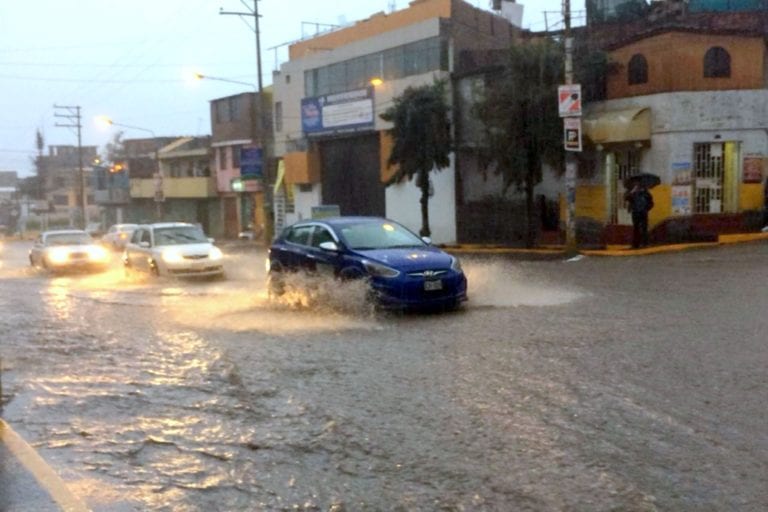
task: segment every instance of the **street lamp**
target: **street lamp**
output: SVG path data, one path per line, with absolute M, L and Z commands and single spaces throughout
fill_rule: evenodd
M 256 86 L 252 83 L 241 81 L 225 78 L 206 75 L 196 72 L 193 74 L 195 80 L 212 80 L 236 84 L 245 85 L 250 87 L 256 89 Z
M 154 142 L 155 178 L 155 188 L 154 192 L 156 207 L 156 214 L 157 220 L 162 220 L 162 202 L 164 201 L 163 190 L 163 178 L 160 167 L 159 156 L 159 145 L 157 137 L 153 131 L 147 128 L 140 127 L 116 122 L 107 116 L 97 116 L 97 121 L 103 124 L 116 126 L 124 128 L 146 132 L 152 136 Z

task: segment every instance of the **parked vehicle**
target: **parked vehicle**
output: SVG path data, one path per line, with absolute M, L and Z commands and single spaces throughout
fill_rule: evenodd
M 460 264 L 459 259 L 430 244 L 429 239 L 423 239 L 396 222 L 380 217 L 337 217 L 328 219 L 303 221 L 286 228 L 270 247 L 268 259 L 268 285 L 272 293 L 280 295 L 284 290 L 285 272 L 329 273 L 340 279 L 368 279 L 373 299 L 382 307 L 408 309 L 430 307 L 457 308 L 467 297 L 467 281 Z
M 121 223 L 112 225 L 107 232 L 101 238 L 102 243 L 110 247 L 115 250 L 122 251 L 127 243 L 130 239 L 134 230 L 135 230 L 138 225 L 134 224 Z
M 38 236 L 29 252 L 29 261 L 31 266 L 42 268 L 53 271 L 90 271 L 106 269 L 110 263 L 110 255 L 105 248 L 97 244 L 89 234 L 83 230 L 52 230 L 43 232 Z
M 213 245 L 213 239 L 207 238 L 200 227 L 193 224 L 178 222 L 167 222 L 137 226 L 125 248 L 123 262 L 127 271 L 139 271 L 161 276 L 174 276 L 178 277 L 209 276 L 223 277 L 224 273 L 222 250 Z
M 86 225 L 85 230 L 91 237 L 96 238 L 101 237 L 104 233 L 102 226 L 100 222 L 90 222 Z

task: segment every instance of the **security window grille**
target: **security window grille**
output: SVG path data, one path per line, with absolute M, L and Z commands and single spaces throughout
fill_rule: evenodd
M 693 213 L 722 213 L 724 164 L 724 149 L 722 143 L 696 143 L 694 147 L 694 198 Z
M 613 194 L 616 199 L 611 214 L 611 219 L 612 223 L 623 223 L 623 219 L 619 218 L 621 212 L 626 210 L 624 203 L 624 183 L 626 179 L 640 173 L 641 154 L 640 150 L 630 149 L 615 152 L 616 164 L 616 179 L 614 182 L 614 187 Z

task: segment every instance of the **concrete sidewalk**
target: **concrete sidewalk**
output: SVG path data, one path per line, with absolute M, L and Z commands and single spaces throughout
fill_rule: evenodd
M 75 512 L 88 512 L 88 508 L 79 500 L 71 494 L 62 480 L 32 448 L 0 418 L 0 511 L 7 512 L 56 512 L 60 511 Z
M 634 250 L 628 245 L 611 245 L 598 249 L 579 249 L 578 254 L 593 256 L 616 257 L 642 256 L 656 254 L 715 247 L 734 244 L 764 241 L 768 240 L 768 232 L 752 233 L 720 235 L 717 242 L 653 245 Z M 447 252 L 458 254 L 477 255 L 492 254 L 514 256 L 523 259 L 561 259 L 568 255 L 564 246 L 549 246 L 531 249 L 506 247 L 477 244 L 464 244 L 443 247 Z

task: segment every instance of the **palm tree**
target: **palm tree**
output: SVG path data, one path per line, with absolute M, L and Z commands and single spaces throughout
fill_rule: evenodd
M 392 122 L 394 126 L 387 132 L 392 136 L 394 143 L 387 165 L 399 167 L 387 185 L 416 177 L 416 184 L 421 192 L 420 200 L 422 220 L 420 235 L 426 237 L 430 236 L 428 204 L 430 188 L 429 173 L 449 166 L 452 143 L 449 114 L 450 108 L 446 100 L 445 82 L 437 81 L 431 85 L 407 88 L 401 96 L 395 98 L 392 106 L 379 116 L 384 120 Z

